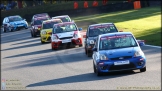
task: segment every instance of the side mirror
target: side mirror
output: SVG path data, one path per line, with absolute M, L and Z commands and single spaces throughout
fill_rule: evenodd
M 143 40 L 137 40 L 139 45 L 140 46 L 144 46 L 145 45 L 145 41 Z
M 83 28 L 79 28 L 79 31 L 83 30 L 81 29 Z
M 94 48 L 91 50 L 96 51 L 97 51 L 97 48 Z

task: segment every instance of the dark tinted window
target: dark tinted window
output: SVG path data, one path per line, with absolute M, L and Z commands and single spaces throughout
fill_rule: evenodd
M 100 25 L 98 26 L 93 26 L 89 28 L 89 37 L 95 37 L 101 34 L 110 33 L 114 32 L 118 32 L 118 31 L 114 25 L 101 25 L 103 26 Z
M 57 21 L 56 22 L 44 23 L 43 25 L 43 29 L 46 29 L 53 28 L 53 25 L 61 22 Z
M 41 25 L 43 21 L 47 20 L 49 19 L 43 19 L 39 20 L 35 20 L 34 22 L 34 25 Z
M 68 17 L 60 17 L 58 18 L 54 18 L 57 19 L 61 19 L 63 23 L 64 22 L 70 22 L 70 18 Z
M 19 16 L 11 16 L 13 17 L 9 17 L 9 22 L 20 21 L 23 19 Z

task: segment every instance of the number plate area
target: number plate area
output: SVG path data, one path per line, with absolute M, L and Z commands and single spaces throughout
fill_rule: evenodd
M 71 42 L 71 39 L 66 39 L 62 40 L 62 43 L 66 43 Z
M 114 65 L 120 65 L 129 64 L 130 63 L 129 60 L 125 60 L 127 61 L 120 61 L 114 62 Z

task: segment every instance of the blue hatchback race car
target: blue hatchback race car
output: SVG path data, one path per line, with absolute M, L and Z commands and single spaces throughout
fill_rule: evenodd
M 92 55 L 93 60 L 93 64 L 94 72 L 97 73 L 98 76 L 105 72 L 121 71 L 124 70 L 133 70 L 140 69 L 141 72 L 145 72 L 146 70 L 146 58 L 143 52 L 140 47 L 141 46 L 145 45 L 143 44 L 145 43 L 141 42 L 138 43 L 136 39 L 131 32 L 118 32 L 114 33 L 111 33 L 99 35 L 93 49 L 93 57 Z
M 22 29 L 23 28 L 27 29 L 28 28 L 28 24 L 27 21 L 20 16 L 18 15 L 14 15 L 16 16 L 9 16 L 4 18 L 2 28 L 3 32 L 9 31 L 13 31 Z

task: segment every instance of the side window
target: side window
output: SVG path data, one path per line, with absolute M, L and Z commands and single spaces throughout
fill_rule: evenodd
M 4 18 L 3 23 L 3 24 L 6 23 L 6 18 Z
M 95 42 L 95 48 L 97 48 L 98 42 L 98 38 L 99 38 L 98 36 Z
M 6 23 L 10 22 L 9 21 L 7 17 L 6 19 Z
M 88 36 L 89 32 L 88 34 L 89 30 L 89 26 L 87 29 L 86 36 Z

